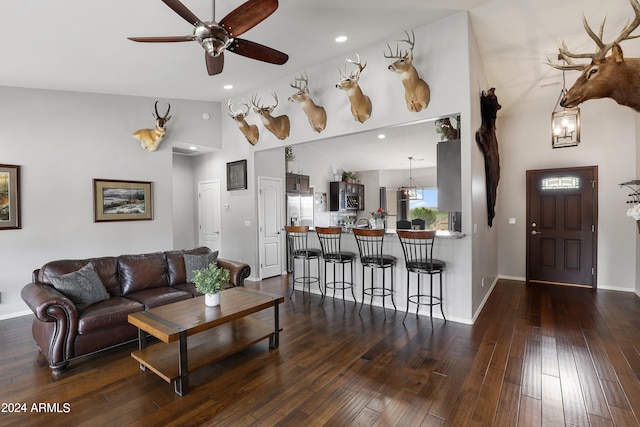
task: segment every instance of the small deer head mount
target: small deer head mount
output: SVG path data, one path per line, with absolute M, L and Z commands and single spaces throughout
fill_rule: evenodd
M 616 39 L 608 43 L 603 42 L 604 19 L 597 34 L 591 29 L 584 15 L 582 19 L 585 31 L 597 46 L 596 53 L 575 53 L 570 51 L 563 40 L 559 45 L 559 59 L 564 60 L 565 64 L 559 64 L 547 58 L 547 64 L 557 69 L 564 70 L 578 70 L 583 72 L 574 84 L 564 95 L 560 101 L 561 107 L 572 108 L 587 100 L 603 98 L 611 98 L 621 105 L 630 107 L 640 113 L 640 58 L 624 58 L 620 44 L 623 41 L 639 37 L 630 35 L 640 24 L 640 5 L 638 0 L 629 0 L 635 15 L 632 21 L 627 23 Z M 591 59 L 591 63 L 576 63 L 572 59 L 586 59 Z M 612 55 L 606 55 L 611 49 Z
M 290 128 L 289 116 L 284 115 L 273 117 L 272 113 L 278 105 L 278 98 L 276 93 L 271 94 L 275 100 L 275 104 L 270 106 L 260 105 L 260 98 L 257 98 L 257 94 L 252 95 L 252 104 L 254 107 L 254 112 L 260 116 L 264 126 L 268 130 L 275 135 L 277 139 L 284 140 L 289 136 Z
M 166 131 L 166 124 L 172 117 L 168 115 L 170 110 L 170 103 L 164 116 L 159 115 L 157 108 L 158 101 L 156 101 L 154 107 L 155 113 L 152 114 L 156 122 L 155 129 L 141 129 L 134 132 L 133 136 L 141 142 L 141 147 L 149 152 L 156 151 L 160 143 L 163 139 Z
M 303 76 L 301 73 L 300 77 L 296 77 L 290 85 L 293 88 L 299 91 L 292 95 L 287 99 L 291 102 L 297 102 L 301 103 L 303 110 L 307 117 L 310 125 L 316 132 L 320 132 L 325 129 L 326 125 L 327 115 L 324 108 L 315 104 L 309 95 L 308 86 L 308 77 L 306 73 Z
M 372 105 L 370 98 L 363 93 L 358 83 L 361 73 L 366 66 L 366 62 L 363 66 L 357 53 L 356 56 L 356 61 L 346 58 L 344 74 L 339 68 L 341 76 L 339 83 L 335 85 L 339 89 L 346 91 L 351 105 L 351 111 L 354 119 L 363 124 L 371 115 Z M 347 75 L 347 63 L 352 63 L 356 65 L 358 69 L 349 75 Z
M 405 97 L 407 108 L 413 112 L 418 112 L 427 107 L 430 101 L 430 89 L 427 83 L 421 79 L 417 71 L 413 65 L 413 51 L 415 44 L 415 36 L 413 31 L 409 34 L 406 30 L 407 39 L 400 41 L 410 44 L 410 49 L 402 52 L 397 44 L 395 53 L 394 55 L 388 43 L 389 54 L 384 54 L 385 58 L 396 60 L 388 66 L 388 69 L 399 74 L 401 77 L 403 85 L 405 89 Z
M 230 98 L 228 101 L 229 116 L 235 121 L 243 135 L 245 136 L 247 140 L 251 145 L 255 145 L 259 139 L 259 131 L 257 125 L 249 125 L 245 119 L 248 115 L 250 111 L 250 107 L 245 99 L 241 99 L 237 102 L 233 102 Z M 241 109 L 234 109 L 233 107 L 236 103 L 240 105 Z

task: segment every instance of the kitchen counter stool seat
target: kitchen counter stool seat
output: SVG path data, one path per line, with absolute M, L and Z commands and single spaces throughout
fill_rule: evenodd
M 410 303 L 416 304 L 416 316 L 421 305 L 428 305 L 430 309 L 431 322 L 433 322 L 433 305 L 439 305 L 444 320 L 446 321 L 443 309 L 443 301 L 442 272 L 445 270 L 446 262 L 433 258 L 433 250 L 436 232 L 432 230 L 425 231 L 411 230 L 397 230 L 397 234 L 401 243 L 404 255 L 407 272 L 407 307 L 404 319 L 406 320 Z M 422 289 L 422 285 L 421 278 L 424 274 L 429 276 L 429 292 L 425 293 Z M 411 273 L 417 274 L 417 288 L 416 293 L 411 294 Z M 433 277 L 436 273 L 439 278 L 439 294 L 435 297 L 433 287 Z
M 360 229 L 354 228 L 353 231 L 358 247 L 362 268 L 362 278 L 363 282 L 361 310 L 364 303 L 365 295 L 370 295 L 370 303 L 373 303 L 373 296 L 382 298 L 383 309 L 386 317 L 386 308 L 385 303 L 387 295 L 391 297 L 391 301 L 395 310 L 397 309 L 394 298 L 394 286 L 395 266 L 397 262 L 397 257 L 382 253 L 385 229 Z M 382 285 L 374 284 L 374 277 L 376 269 L 382 269 Z M 365 283 L 365 268 L 371 268 L 371 279 L 368 287 Z M 386 285 L 386 272 L 389 268 L 391 273 L 390 286 Z
M 295 284 L 298 283 L 302 284 L 303 298 L 306 287 L 310 293 L 311 283 L 317 283 L 320 288 L 320 262 L 321 252 L 320 250 L 308 247 L 308 240 L 309 226 L 285 226 L 285 230 L 287 234 L 288 249 L 291 257 L 292 277 L 292 288 L 290 296 L 292 296 L 295 289 Z M 311 260 L 317 260 L 317 276 L 311 276 Z M 297 277 L 296 270 L 296 260 L 302 260 L 302 275 Z
M 316 227 L 316 232 L 320 243 L 322 255 L 324 262 L 324 290 L 323 299 L 328 293 L 328 289 L 333 289 L 333 295 L 334 299 L 336 290 L 341 290 L 343 302 L 345 299 L 345 290 L 350 289 L 355 302 L 356 300 L 355 294 L 353 288 L 354 268 L 354 262 L 357 257 L 355 253 L 341 250 L 341 241 L 342 231 L 341 227 Z M 333 265 L 333 281 L 328 281 L 327 268 L 328 265 Z M 345 273 L 345 268 L 348 263 L 350 274 L 349 281 L 346 280 Z M 338 280 L 336 268 L 341 266 L 341 280 Z

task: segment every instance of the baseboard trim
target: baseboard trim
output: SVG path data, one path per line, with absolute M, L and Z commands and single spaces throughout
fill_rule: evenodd
M 30 310 L 24 310 L 26 311 L 22 311 L 13 313 L 4 314 L 0 315 L 0 321 L 24 316 L 33 314 L 34 313 Z

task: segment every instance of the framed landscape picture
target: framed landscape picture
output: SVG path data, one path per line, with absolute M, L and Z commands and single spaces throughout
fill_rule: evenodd
M 243 160 L 227 163 L 227 191 L 238 190 L 247 189 L 247 159 Z
M 120 221 L 153 220 L 153 207 L 152 182 L 93 179 L 94 195 L 94 222 Z
M 17 229 L 21 229 L 20 216 L 20 166 L 12 165 L 0 164 L 0 230 Z

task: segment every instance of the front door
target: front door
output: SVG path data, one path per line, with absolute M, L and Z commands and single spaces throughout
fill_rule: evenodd
M 199 225 L 199 245 L 208 247 L 213 251 L 220 250 L 221 242 L 221 237 L 220 233 L 221 227 L 221 218 L 220 203 L 221 197 L 219 180 L 213 180 L 215 181 L 198 182 L 198 203 Z
M 527 282 L 536 282 L 596 287 L 597 209 L 597 166 L 585 167 L 526 171 L 527 185 Z
M 262 279 L 282 274 L 283 270 L 283 248 L 281 231 L 283 227 L 282 223 L 283 213 L 282 215 L 283 199 L 284 193 L 282 179 L 278 178 L 262 177 L 258 177 L 259 195 L 259 236 L 260 258 L 260 278 Z

